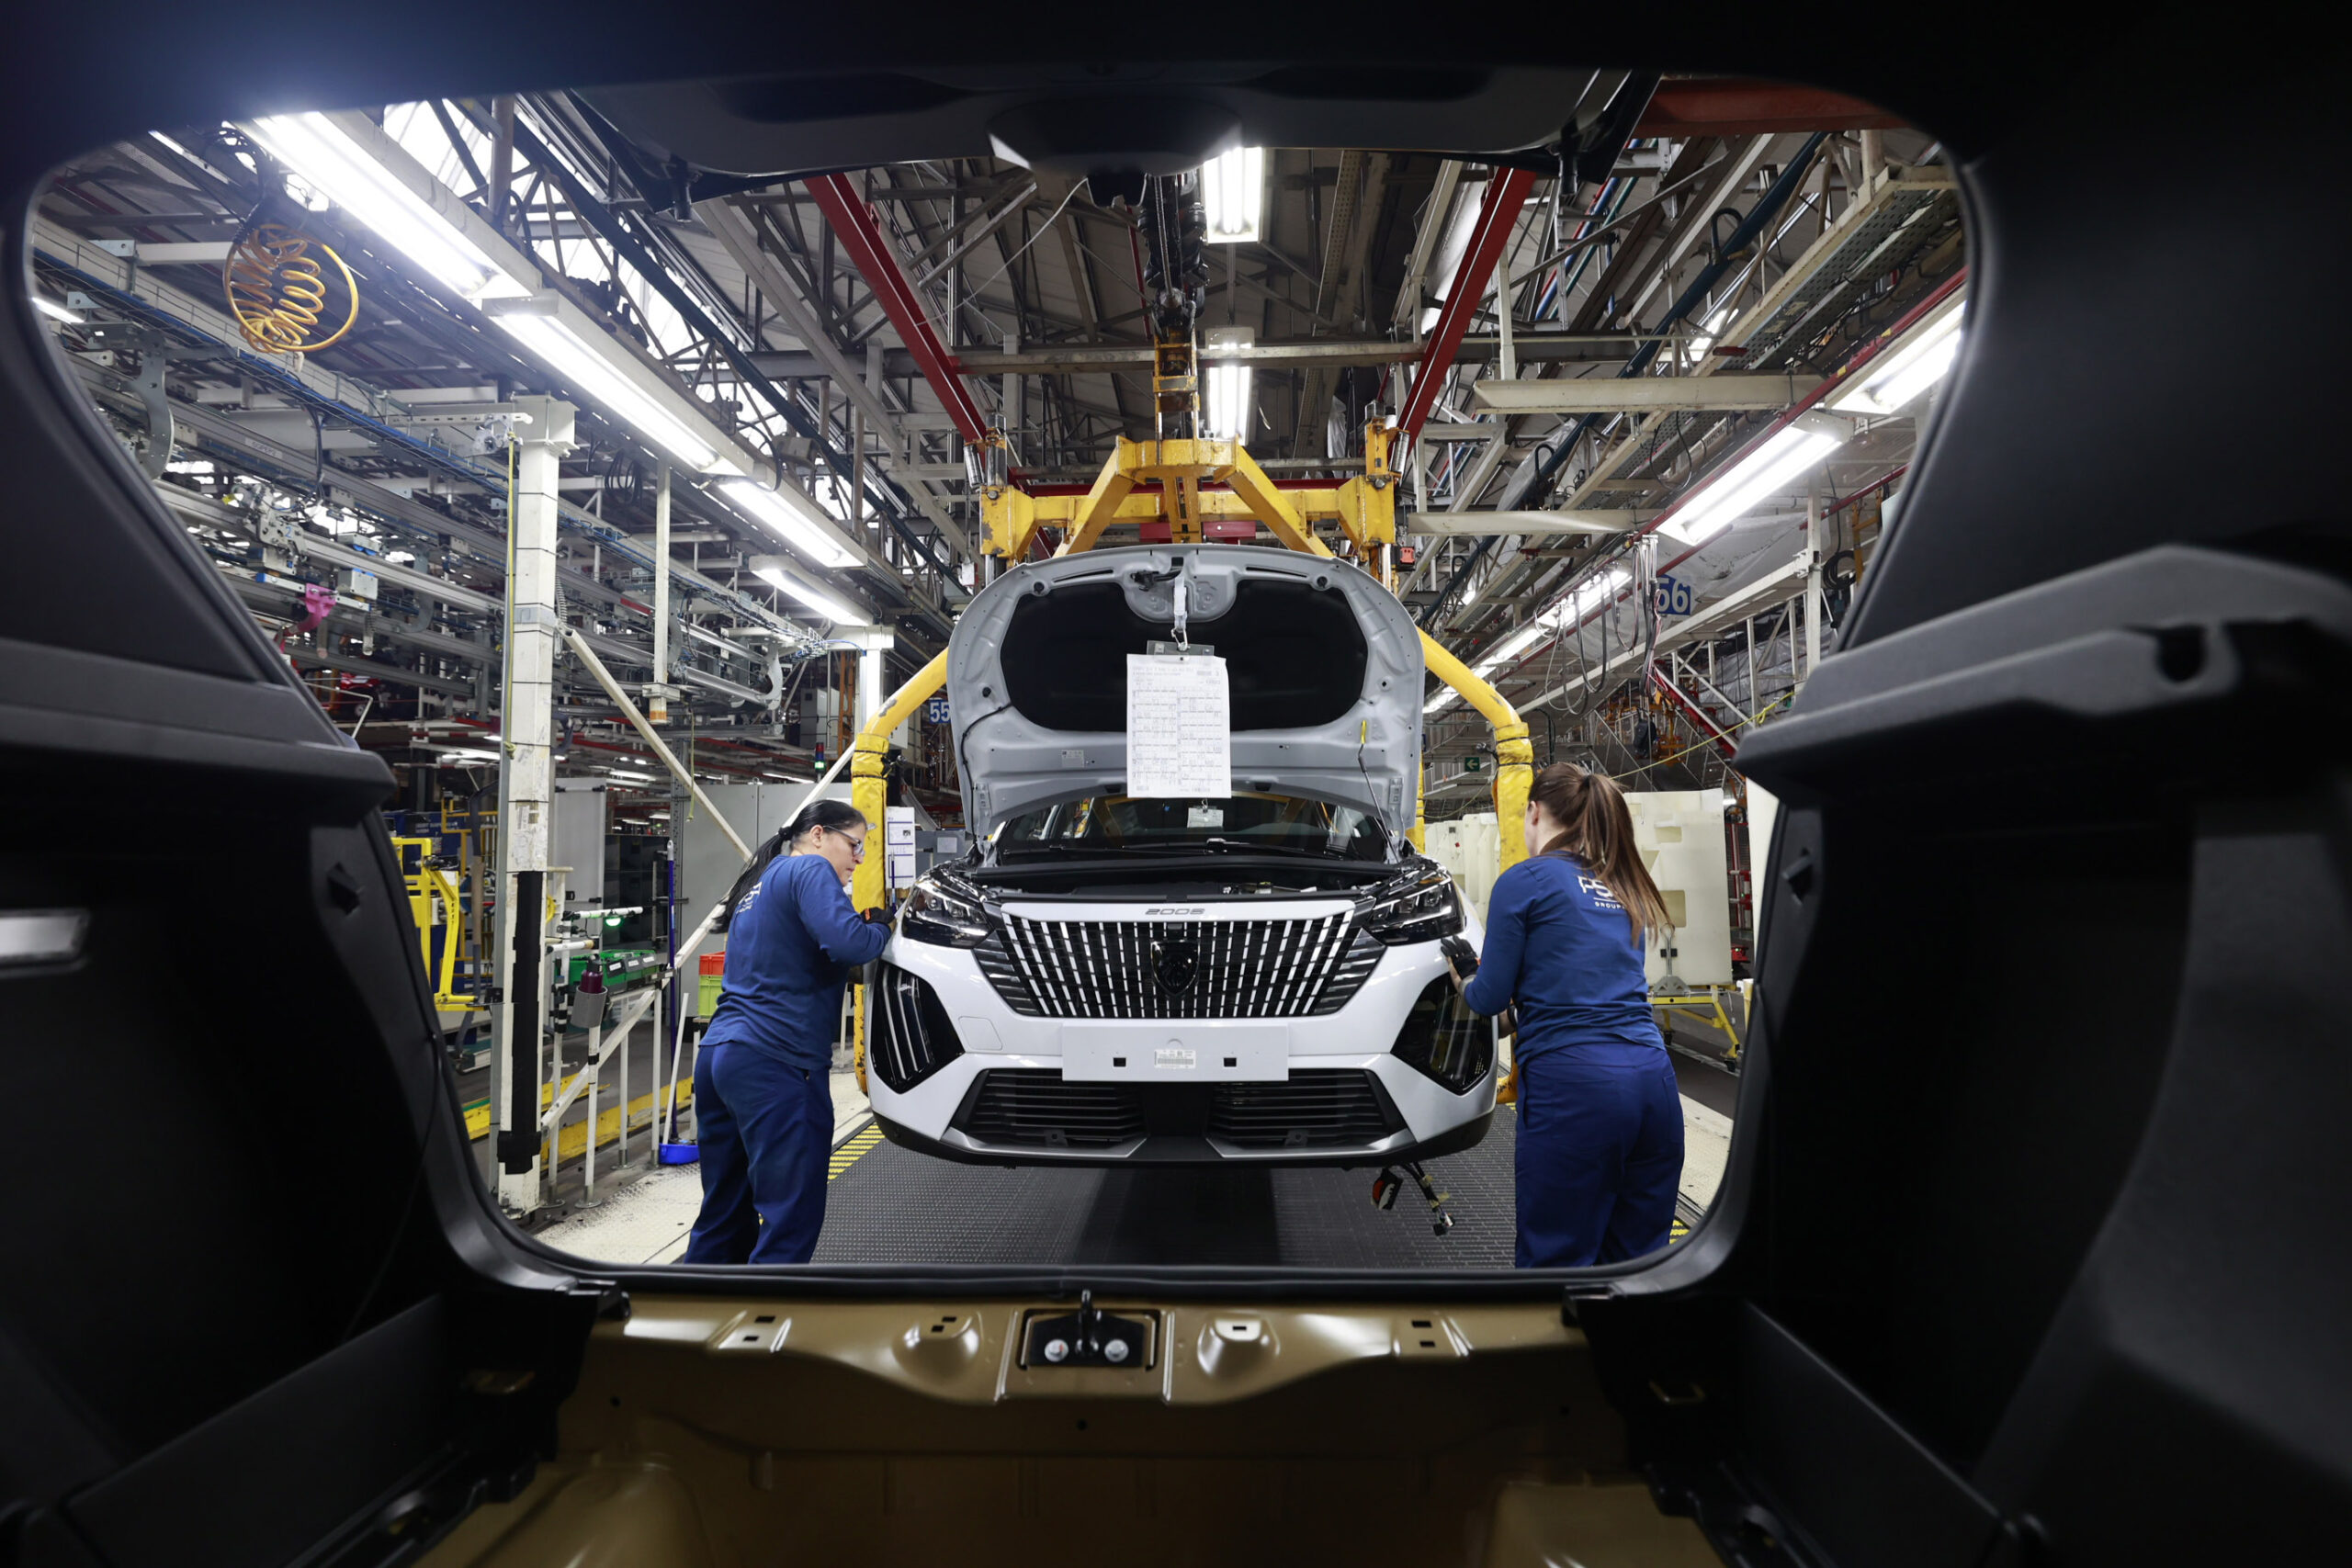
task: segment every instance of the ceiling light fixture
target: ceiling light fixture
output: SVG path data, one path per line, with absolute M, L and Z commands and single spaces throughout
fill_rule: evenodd
M 1214 438 L 1247 441 L 1251 432 L 1253 369 L 1247 364 L 1214 364 L 1208 367 L 1208 434 Z
M 1871 361 L 1858 378 L 1827 400 L 1827 408 L 1849 414 L 1892 415 L 1909 404 L 1949 372 L 1961 347 L 1965 301 L 1957 297 L 1934 312 L 1901 342 Z
M 1207 220 L 1206 242 L 1214 243 L 1254 243 L 1261 239 L 1264 199 L 1265 149 L 1241 146 L 1223 153 L 1202 165 L 1201 189 Z
M 1659 530 L 1688 545 L 1695 546 L 1714 536 L 1843 443 L 1842 433 L 1799 423 L 1782 428 L 1721 474 L 1712 477 L 1688 504 L 1660 525 Z
M 840 601 L 774 566 L 754 566 L 753 574 L 828 620 L 838 624 L 870 625 L 870 618 L 860 615 Z
M 1587 581 L 1571 593 L 1564 606 L 1547 614 L 1542 614 L 1508 636 L 1474 666 L 1475 672 L 1487 676 L 1514 661 L 1541 638 L 1559 637 L 1573 629 L 1589 612 L 1615 596 L 1631 580 L 1623 568 L 1612 568 L 1600 577 Z
M 826 568 L 844 568 L 855 564 L 857 558 L 831 530 L 831 522 L 809 500 L 789 485 L 774 490 L 753 480 L 740 479 L 724 481 L 719 488 L 734 504 L 767 525 L 788 543 Z
M 718 463 L 717 448 L 631 381 L 597 348 L 555 313 L 551 299 L 544 310 L 503 309 L 491 311 L 491 319 L 587 397 L 685 466 L 698 472 Z M 524 301 L 536 307 L 543 301 Z
M 275 157 L 436 280 L 470 300 L 520 297 L 529 290 L 495 264 L 487 253 L 465 233 L 458 220 L 443 212 L 384 161 L 381 151 L 365 148 L 345 127 L 325 113 L 305 113 L 261 118 L 247 129 Z
M 33 305 L 40 313 L 64 324 L 73 325 L 84 324 L 84 318 L 68 308 L 39 295 L 34 295 L 29 297 Z

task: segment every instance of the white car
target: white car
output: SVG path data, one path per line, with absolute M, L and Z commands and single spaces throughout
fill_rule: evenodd
M 1496 1031 L 1460 1003 L 1444 952 L 1478 935 L 1446 872 L 1411 848 L 1424 668 L 1418 631 L 1400 603 L 1351 565 L 1270 548 L 1169 546 L 1096 551 L 1015 568 L 978 594 L 955 627 L 947 689 L 969 828 L 980 843 L 962 863 L 928 874 L 912 889 L 869 991 L 869 1089 L 878 1123 L 893 1141 L 955 1160 L 1012 1165 L 1270 1164 L 1379 1165 L 1464 1149 L 1483 1139 L 1495 1110 Z M 1221 795 L 1136 799 L 1126 793 L 1126 660 L 1179 642 L 1225 660 L 1230 685 L 1232 783 Z

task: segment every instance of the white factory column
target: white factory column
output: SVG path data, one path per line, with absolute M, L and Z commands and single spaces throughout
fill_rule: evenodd
M 546 396 L 516 399 L 529 423 L 518 423 L 516 465 L 510 519 L 509 608 L 505 644 L 505 697 L 500 721 L 503 745 L 499 829 L 503 872 L 499 887 L 492 1099 L 500 1200 L 509 1210 L 526 1214 L 539 1203 L 539 1124 L 547 987 L 544 922 L 551 823 L 554 657 L 560 639 L 557 581 L 558 484 L 560 459 L 572 446 L 574 411 L 571 404 Z

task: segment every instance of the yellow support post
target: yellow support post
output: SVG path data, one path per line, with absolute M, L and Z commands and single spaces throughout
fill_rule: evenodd
M 982 504 L 986 552 L 1012 562 L 1025 558 L 1039 524 L 1035 500 L 1025 491 L 1007 486 L 983 489 Z
M 868 822 L 870 841 L 879 847 L 879 853 L 870 851 L 858 865 L 853 878 L 853 903 L 861 909 L 878 907 L 882 903 L 888 848 L 885 834 L 887 787 L 883 773 L 889 736 L 925 701 L 944 687 L 947 656 L 944 650 L 895 693 L 854 739 L 852 766 L 854 805 Z
M 1424 631 L 1420 634 L 1428 669 L 1457 692 L 1491 724 L 1498 763 L 1493 791 L 1499 830 L 1498 869 L 1507 869 L 1525 858 L 1523 836 L 1520 829 L 1526 811 L 1532 773 L 1532 754 L 1528 728 L 1513 707 L 1499 693 Z
M 1228 482 L 1252 513 L 1287 548 L 1327 557 L 1334 553 L 1315 536 L 1312 527 L 1239 444 L 1218 444 L 1229 446 L 1231 471 Z
M 883 770 L 890 734 L 925 701 L 944 688 L 948 657 L 944 650 L 896 692 L 854 739 L 852 766 L 854 805 L 868 823 L 870 848 L 853 874 L 852 902 L 860 910 L 882 906 L 888 845 L 886 831 L 887 784 Z M 862 1093 L 865 1088 L 865 987 L 854 987 L 854 1049 L 858 1084 Z
M 1382 420 L 1367 423 L 1364 433 L 1366 470 L 1363 478 L 1349 479 L 1329 494 L 1329 502 L 1340 528 L 1368 564 L 1380 547 L 1395 544 L 1395 515 L 1396 475 L 1388 464 L 1395 432 Z
M 1121 505 L 1135 487 L 1143 460 L 1143 446 L 1122 436 L 1117 437 L 1114 451 L 1090 491 L 1071 514 L 1071 530 L 1057 553 L 1066 555 L 1091 548 L 1120 511 Z

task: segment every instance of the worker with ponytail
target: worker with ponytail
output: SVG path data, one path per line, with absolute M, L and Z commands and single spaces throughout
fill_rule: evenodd
M 867 821 L 849 802 L 810 800 L 745 872 L 728 897 L 724 988 L 697 1056 L 694 1083 L 704 1200 L 682 1261 L 691 1264 L 793 1263 L 808 1261 L 822 1227 L 834 1112 L 828 1072 L 848 972 L 879 955 L 891 931 L 880 910 L 855 911 L 845 890 L 865 852 Z
M 1620 1261 L 1660 1249 L 1668 1243 L 1684 1154 L 1679 1091 L 1648 1000 L 1642 934 L 1671 926 L 1666 903 L 1639 856 L 1624 796 L 1610 778 L 1569 763 L 1543 769 L 1532 784 L 1524 830 L 1530 857 L 1504 872 L 1492 890 L 1484 953 L 1464 993 L 1470 1007 L 1488 1016 L 1515 1006 L 1518 1024 L 1513 1057 L 1519 1090 L 1515 1170 L 1519 1267 L 1566 1267 Z

